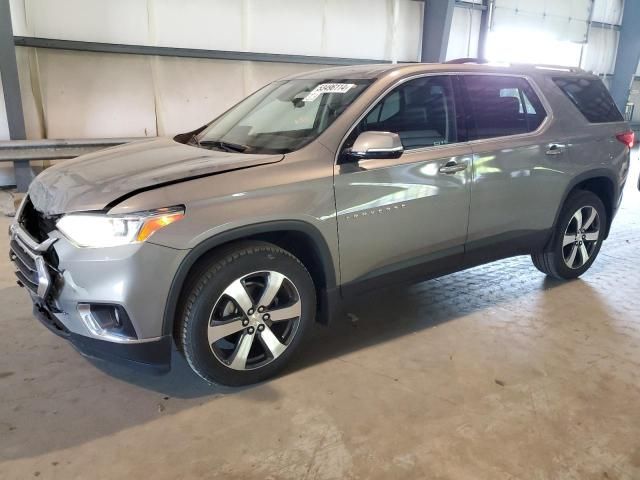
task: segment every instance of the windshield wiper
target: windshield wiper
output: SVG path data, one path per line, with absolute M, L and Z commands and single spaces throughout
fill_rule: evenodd
M 199 145 L 204 147 L 211 146 L 218 149 L 229 152 L 234 153 L 242 153 L 249 149 L 249 146 L 218 140 L 205 140 L 199 142 Z

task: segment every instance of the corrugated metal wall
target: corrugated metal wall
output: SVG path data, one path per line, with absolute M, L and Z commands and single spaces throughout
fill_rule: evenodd
M 14 35 L 19 36 L 111 43 L 281 54 L 374 59 L 396 61 L 418 61 L 420 52 L 423 3 L 407 0 L 39 0 L 11 0 Z M 232 61 L 81 52 L 17 47 L 17 55 L 22 98 L 28 139 L 171 135 L 197 127 L 213 118 L 250 93 L 271 81 L 289 74 L 323 67 L 316 65 Z M 11 167 L 0 167 L 0 185 L 13 182 Z M 0 139 L 8 139 L 2 101 L 0 112 Z
M 413 61 L 419 60 L 422 3 L 406 0 L 190 0 L 11 0 L 14 35 L 100 42 L 257 52 Z M 315 65 L 286 64 L 141 56 L 116 54 L 72 52 L 19 47 L 18 59 L 28 138 L 138 136 L 166 135 L 193 128 L 212 118 L 249 93 L 273 79 L 295 72 L 319 67 Z M 610 29 L 590 28 L 588 41 L 574 62 L 598 73 L 612 74 L 619 32 Z M 481 14 L 479 10 L 457 7 L 454 12 L 447 58 L 476 56 Z M 621 20 L 623 0 L 595 0 L 591 19 L 617 25 Z M 500 0 L 506 13 L 526 4 L 543 11 L 551 7 L 547 3 L 527 0 Z M 0 120 L 0 137 L 7 134 Z
M 112 43 L 286 54 L 410 61 L 417 61 L 420 51 L 422 3 L 406 0 L 192 0 L 179 2 L 170 0 L 11 0 L 15 35 Z M 201 125 L 266 83 L 289 74 L 322 67 L 317 65 L 283 64 L 75 52 L 18 47 L 18 60 L 28 138 L 145 136 L 169 135 Z

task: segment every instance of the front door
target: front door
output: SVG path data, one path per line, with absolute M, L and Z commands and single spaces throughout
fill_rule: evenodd
M 387 94 L 371 109 L 345 140 L 342 151 L 352 145 L 359 133 L 366 131 L 385 131 L 397 133 L 403 142 L 404 152 L 398 159 L 369 159 L 351 160 L 343 154 L 335 168 L 334 179 L 340 251 L 341 282 L 346 289 L 362 290 L 379 283 L 428 276 L 430 271 L 453 268 L 461 262 L 467 233 L 472 155 L 467 143 L 462 112 L 457 108 L 454 94 L 456 77 L 441 75 L 417 77 L 401 83 Z

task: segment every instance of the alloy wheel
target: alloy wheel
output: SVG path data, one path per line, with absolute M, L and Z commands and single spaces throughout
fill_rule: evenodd
M 565 264 L 572 269 L 577 269 L 582 267 L 588 262 L 597 246 L 600 234 L 600 219 L 596 209 L 591 206 L 585 206 L 578 209 L 571 218 L 568 224 L 563 238 L 562 251 Z
M 244 276 L 233 281 L 216 301 L 210 315 L 208 327 L 208 341 L 212 352 L 221 363 L 234 370 L 249 370 L 263 367 L 283 354 L 297 333 L 302 311 L 301 301 L 297 288 L 287 276 L 275 271 L 259 271 Z

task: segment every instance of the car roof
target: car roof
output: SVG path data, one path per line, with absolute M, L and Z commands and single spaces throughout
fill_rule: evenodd
M 339 79 L 343 80 L 356 79 L 377 79 L 392 73 L 398 77 L 415 74 L 444 72 L 449 73 L 483 73 L 533 75 L 592 75 L 578 67 L 572 67 L 548 65 L 531 65 L 525 64 L 457 63 L 453 61 L 449 63 L 384 63 L 325 68 L 302 73 L 286 77 L 286 79 Z

